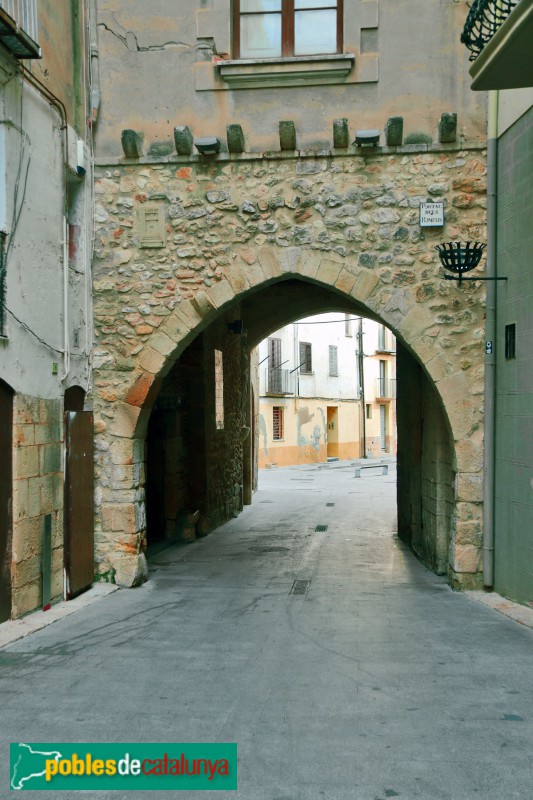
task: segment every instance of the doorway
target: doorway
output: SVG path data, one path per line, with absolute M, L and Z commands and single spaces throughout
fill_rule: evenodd
M 64 401 L 65 452 L 64 524 L 65 598 L 70 599 L 92 586 L 94 575 L 94 488 L 93 484 L 94 466 L 93 433 L 94 429 L 92 412 L 83 410 L 85 393 L 81 387 L 74 386 L 66 390 Z
M 339 458 L 339 439 L 338 416 L 338 407 L 327 406 L 327 458 Z

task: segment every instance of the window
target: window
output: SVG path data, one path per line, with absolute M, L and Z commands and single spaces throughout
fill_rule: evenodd
M 215 349 L 214 354 L 215 388 L 215 417 L 216 429 L 220 430 L 224 429 L 224 401 L 223 378 L 223 355 L 221 351 Z
M 345 336 L 350 337 L 353 335 L 352 332 L 352 319 L 350 315 L 349 314 L 345 314 Z
M 282 361 L 281 358 L 281 338 L 268 338 L 268 391 L 273 393 L 282 394 L 282 380 L 283 372 L 281 368 Z
M 301 373 L 312 373 L 312 350 L 311 343 L 304 342 L 300 342 L 299 346 L 300 362 L 299 366 Z
M 383 360 L 379 360 L 379 397 L 387 398 L 387 362 Z
M 284 436 L 283 415 L 284 407 L 274 406 L 273 409 L 273 440 L 282 440 Z
M 338 376 L 338 367 L 337 346 L 333 346 L 329 345 L 329 376 Z
M 514 323 L 505 326 L 505 358 L 508 360 L 516 358 L 516 326 Z
M 366 404 L 366 418 L 368 419 L 372 419 L 372 405 L 370 404 Z
M 378 335 L 378 350 L 382 351 L 386 350 L 386 331 L 385 326 L 379 324 Z
M 307 55 L 333 54 L 342 52 L 342 28 L 343 0 L 234 0 L 233 58 L 244 59 L 274 58 Z

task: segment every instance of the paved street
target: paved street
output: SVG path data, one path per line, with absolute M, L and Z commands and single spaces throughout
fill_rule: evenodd
M 349 462 L 263 471 L 252 508 L 202 541 L 165 550 L 151 561 L 151 581 L 140 589 L 120 591 L 0 651 L 1 729 L 4 741 L 44 741 L 172 742 L 237 741 L 239 750 L 239 791 L 231 796 L 222 792 L 176 793 L 178 798 L 235 796 L 244 800 L 379 800 L 392 797 L 429 800 L 523 800 L 533 795 L 533 631 L 451 590 L 443 580 L 424 569 L 395 536 L 395 469 L 383 477 L 366 472 L 357 480 Z M 0 797 L 8 797 L 7 746 L 2 746 Z M 290 594 L 294 581 L 310 581 L 305 594 Z M 97 798 L 135 797 L 135 793 L 101 793 Z M 164 792 L 145 792 L 141 797 L 160 798 Z M 80 795 L 62 792 L 61 799 Z

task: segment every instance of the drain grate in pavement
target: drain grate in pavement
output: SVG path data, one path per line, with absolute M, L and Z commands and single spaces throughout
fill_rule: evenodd
M 326 532 L 328 529 L 328 525 L 327 525 L 320 524 L 315 527 L 315 532 Z
M 310 584 L 310 580 L 295 580 L 293 584 L 291 589 L 290 594 L 295 595 L 305 595 L 307 592 Z
M 327 505 L 325 506 L 330 507 L 334 507 L 335 505 L 335 503 L 331 502 L 325 504 Z

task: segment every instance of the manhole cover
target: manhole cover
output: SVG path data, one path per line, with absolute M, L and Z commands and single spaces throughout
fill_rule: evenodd
M 290 594 L 295 595 L 305 595 L 307 592 L 310 584 L 310 580 L 295 580 L 291 589 Z
M 330 503 L 326 503 L 326 506 L 329 507 L 334 507 L 335 505 L 335 503 L 331 502 Z
M 315 532 L 326 532 L 328 529 L 328 525 L 326 525 L 320 524 L 315 527 Z
M 280 546 L 252 546 L 248 549 L 255 552 L 263 553 L 278 552 L 287 552 L 292 548 Z

